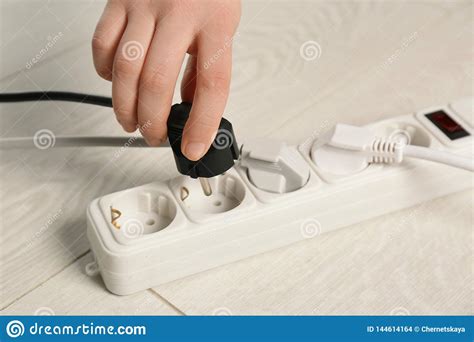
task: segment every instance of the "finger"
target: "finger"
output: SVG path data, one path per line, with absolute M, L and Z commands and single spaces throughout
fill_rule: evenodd
M 224 38 L 218 41 L 207 39 L 200 41 L 198 52 L 196 88 L 190 115 L 185 127 L 182 142 L 182 150 L 187 158 L 191 160 L 199 160 L 207 151 L 214 138 L 224 111 L 228 95 L 230 83 L 232 59 L 231 50 L 231 42 L 226 42 Z
M 181 95 L 182 101 L 187 102 L 192 102 L 194 97 L 196 85 L 197 67 L 196 62 L 197 64 L 197 58 L 193 55 L 189 55 L 186 66 L 181 83 Z
M 107 80 L 112 80 L 112 69 L 115 52 L 119 43 L 126 25 L 126 12 L 124 7 L 118 2 L 108 2 L 100 19 L 96 27 L 92 40 L 92 49 L 94 65 L 97 72 L 101 77 Z
M 155 25 L 153 17 L 146 17 L 137 14 L 137 15 L 130 17 L 128 23 L 117 50 L 114 61 L 112 83 L 112 93 L 113 105 L 118 121 L 127 132 L 131 132 L 135 131 L 137 124 L 137 110 L 138 88 L 139 80 L 145 59 L 148 47 L 152 38 Z
M 192 33 L 183 32 L 183 29 L 186 25 L 175 20 L 161 23 L 157 28 L 150 47 L 145 65 L 140 79 L 138 109 L 138 119 L 139 125 L 147 128 L 142 130 L 143 135 L 149 145 L 154 146 L 160 145 L 167 138 L 167 127 L 166 123 L 171 107 L 173 95 L 180 69 L 182 65 L 186 51 L 192 39 Z

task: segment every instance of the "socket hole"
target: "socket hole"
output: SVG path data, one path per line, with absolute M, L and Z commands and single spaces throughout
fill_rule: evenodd
M 177 213 L 177 208 L 174 202 L 165 194 L 160 191 L 137 188 L 125 192 L 114 198 L 111 204 L 114 208 L 120 208 L 121 215 L 116 222 L 120 225 L 120 229 L 116 229 L 114 232 L 120 235 L 125 240 L 130 241 L 146 235 L 155 233 L 169 226 L 175 218 Z
M 181 202 L 185 210 L 189 213 L 200 215 L 216 214 L 230 211 L 239 206 L 246 196 L 246 189 L 242 181 L 228 172 L 227 174 L 213 177 L 208 179 L 213 192 L 209 197 L 204 194 L 200 185 L 199 181 L 185 176 L 176 178 L 172 184 L 173 191 L 179 196 L 181 196 L 180 191 L 184 186 L 189 191 L 189 195 Z

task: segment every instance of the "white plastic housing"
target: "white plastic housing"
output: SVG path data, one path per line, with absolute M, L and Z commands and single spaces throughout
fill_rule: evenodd
M 241 150 L 240 165 L 246 169 L 248 178 L 254 186 L 262 190 L 279 194 L 291 192 L 302 188 L 308 181 L 310 174 L 310 168 L 301 155 L 294 147 L 289 147 L 286 143 L 274 141 L 266 139 L 259 138 L 244 142 Z
M 421 160 L 407 160 L 398 165 L 368 165 L 343 176 L 322 170 L 312 161 L 308 144 L 302 144 L 299 151 L 310 169 L 309 179 L 301 189 L 281 194 L 258 189 L 248 178 L 246 169 L 238 164 L 226 174 L 210 179 L 214 193 L 209 198 L 205 196 L 196 180 L 181 176 L 164 183 L 157 182 L 101 197 L 91 202 L 87 213 L 88 223 L 87 234 L 101 274 L 108 289 L 115 294 L 126 295 L 186 276 L 261 253 L 371 218 L 408 207 L 424 201 L 473 187 L 473 176 L 470 172 Z M 408 115 L 367 125 L 368 129 L 381 135 L 400 134 L 417 144 L 473 157 L 473 135 L 460 139 L 454 144 L 445 142 L 429 124 L 417 115 Z M 111 222 L 110 205 L 121 212 L 121 228 L 117 229 Z M 184 185 L 189 192 L 188 197 L 182 200 L 181 189 Z M 121 231 L 128 221 L 135 224 L 125 232 Z M 460 118 L 452 109 L 450 113 L 456 121 Z

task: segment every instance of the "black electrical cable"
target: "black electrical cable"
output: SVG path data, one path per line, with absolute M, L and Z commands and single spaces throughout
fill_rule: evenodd
M 62 101 L 83 103 L 97 105 L 107 107 L 112 107 L 112 98 L 103 96 L 94 95 L 70 92 L 58 91 L 39 91 L 37 92 L 29 92 L 7 93 L 0 93 L 0 103 L 16 102 L 33 101 Z
M 89 146 L 114 146 L 143 147 L 147 146 L 143 138 L 133 137 L 108 137 L 80 136 L 76 137 L 72 136 L 68 136 L 64 137 L 60 136 L 56 137 L 53 133 L 44 132 L 34 137 L 22 137 L 0 138 L 0 149 L 21 148 L 29 148 L 43 139 L 46 143 L 50 143 L 52 147 Z M 31 101 L 62 101 L 73 102 L 97 105 L 107 107 L 112 107 L 112 99 L 109 97 L 62 91 L 38 91 L 33 92 L 0 93 L 0 103 L 22 102 Z

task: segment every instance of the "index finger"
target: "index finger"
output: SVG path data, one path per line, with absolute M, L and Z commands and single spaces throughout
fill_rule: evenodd
M 232 49 L 231 42 L 229 38 L 224 37 L 218 40 L 202 39 L 198 41 L 197 73 L 196 88 L 192 107 L 189 118 L 185 126 L 183 136 L 181 149 L 186 157 L 191 160 L 198 160 L 207 152 L 214 138 L 224 111 L 228 96 L 230 84 L 232 65 Z

